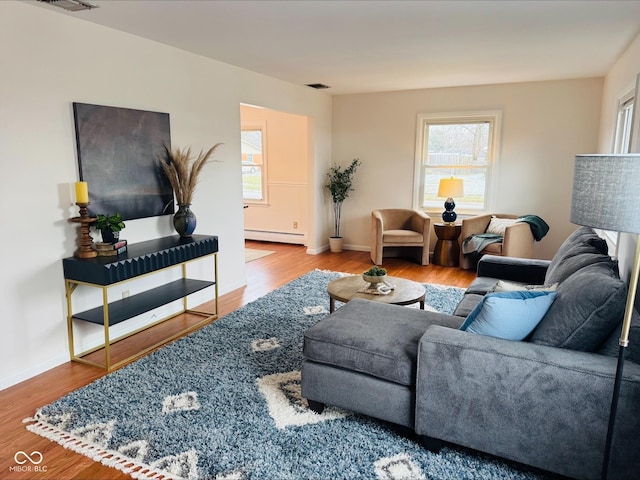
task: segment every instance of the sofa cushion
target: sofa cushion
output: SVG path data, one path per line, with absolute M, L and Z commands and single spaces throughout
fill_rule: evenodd
M 455 316 L 463 317 L 467 317 L 473 310 L 482 300 L 486 292 L 481 293 L 483 294 L 466 293 L 463 298 L 457 306 L 454 312 Z
M 589 245 L 596 249 L 597 253 L 608 254 L 608 246 L 605 240 L 597 235 L 592 228 L 583 226 L 578 228 L 568 236 L 566 240 L 562 244 L 556 253 L 553 260 L 563 257 L 569 249 L 577 245 L 584 244 Z
M 608 338 L 612 331 L 622 319 L 626 301 L 627 289 L 626 284 L 618 277 L 617 272 L 609 263 L 596 263 L 582 268 L 558 285 L 558 296 L 532 335 L 531 342 L 582 351 L 594 351 Z
M 580 227 L 565 240 L 554 256 L 547 270 L 544 283 L 547 284 L 560 283 L 577 271 L 585 266 L 599 262 L 610 262 L 612 261 L 608 254 L 608 248 L 605 240 L 601 238 L 591 229 L 587 227 Z
M 305 331 L 303 353 L 307 360 L 334 366 L 363 373 L 399 384 L 410 386 L 415 385 L 416 365 L 416 357 L 419 340 L 429 325 L 441 325 L 456 329 L 463 323 L 461 318 L 443 314 L 360 299 L 353 299 L 331 315 Z
M 495 292 L 506 292 L 526 290 L 527 291 L 538 291 L 549 292 L 557 290 L 557 283 L 549 285 L 537 285 L 535 284 L 531 285 L 523 284 L 519 282 L 515 282 L 502 280 L 499 280 L 493 288 L 492 291 Z
M 383 242 L 388 243 L 423 243 L 423 234 L 410 230 L 387 230 L 383 232 Z
M 526 291 L 516 291 L 493 293 L 487 294 L 483 299 L 469 315 L 459 329 L 473 333 L 511 340 L 523 340 L 534 330 L 553 302 L 556 296 L 556 292 Z
M 492 291 L 495 287 L 498 282 L 498 279 L 489 277 L 476 277 L 472 282 L 467 288 L 465 292 L 467 294 L 476 294 L 483 295 Z
M 617 263 L 607 255 L 593 252 L 589 246 L 580 246 L 572 248 L 569 252 L 569 255 L 556 265 L 550 267 L 545 278 L 545 284 L 559 284 L 581 269 L 587 266 L 598 263 L 603 263 L 613 269 L 617 269 Z
M 485 248 L 481 251 L 486 254 L 497 255 L 501 255 L 502 253 L 503 246 L 503 242 L 496 242 L 486 245 Z
M 640 364 L 640 316 L 636 310 L 633 310 L 629 336 L 629 344 L 625 349 L 625 358 L 634 362 Z M 599 353 L 610 356 L 618 356 L 619 350 L 619 341 L 622 325 L 621 323 L 616 326 L 608 339 L 602 344 L 598 350 Z

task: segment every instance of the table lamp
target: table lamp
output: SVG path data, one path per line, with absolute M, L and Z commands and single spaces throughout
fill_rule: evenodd
M 637 197 L 640 190 L 640 155 L 610 155 L 577 155 L 575 161 L 570 221 L 575 224 L 612 231 L 636 234 L 640 233 L 640 202 Z M 636 249 L 629 284 L 628 295 L 619 342 L 619 350 L 602 469 L 602 479 L 607 478 L 624 362 L 625 349 L 629 343 L 629 334 L 638 280 L 640 261 L 640 242 L 636 237 Z
M 455 204 L 453 197 L 459 197 L 463 196 L 463 180 L 460 178 L 446 178 L 440 179 L 438 191 L 438 197 L 447 197 L 444 204 L 445 210 L 442 215 L 443 221 L 448 224 L 454 224 L 458 214 L 454 213 Z

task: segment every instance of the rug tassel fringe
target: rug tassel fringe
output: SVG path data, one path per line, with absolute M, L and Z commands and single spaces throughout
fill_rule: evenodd
M 23 423 L 36 422 L 26 426 L 26 429 L 34 433 L 57 443 L 65 448 L 85 456 L 108 467 L 114 468 L 127 474 L 137 480 L 184 480 L 180 477 L 174 476 L 167 472 L 153 470 L 147 465 L 137 463 L 136 461 L 123 455 L 118 452 L 108 450 L 96 445 L 91 444 L 80 438 L 75 437 L 64 432 L 51 425 L 39 421 L 35 418 L 30 417 L 23 420 Z

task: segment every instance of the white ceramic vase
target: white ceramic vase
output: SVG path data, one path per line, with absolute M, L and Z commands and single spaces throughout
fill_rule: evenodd
M 330 251 L 334 253 L 339 253 L 343 251 L 343 238 L 341 237 L 329 237 L 329 241 Z

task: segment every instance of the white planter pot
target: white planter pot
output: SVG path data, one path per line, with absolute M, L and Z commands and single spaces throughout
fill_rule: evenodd
M 343 251 L 343 238 L 341 237 L 330 237 L 329 240 L 330 251 L 335 253 L 339 253 Z
M 363 280 L 373 285 L 377 285 L 378 283 L 382 283 L 386 281 L 386 275 L 378 276 L 374 276 L 363 274 Z

